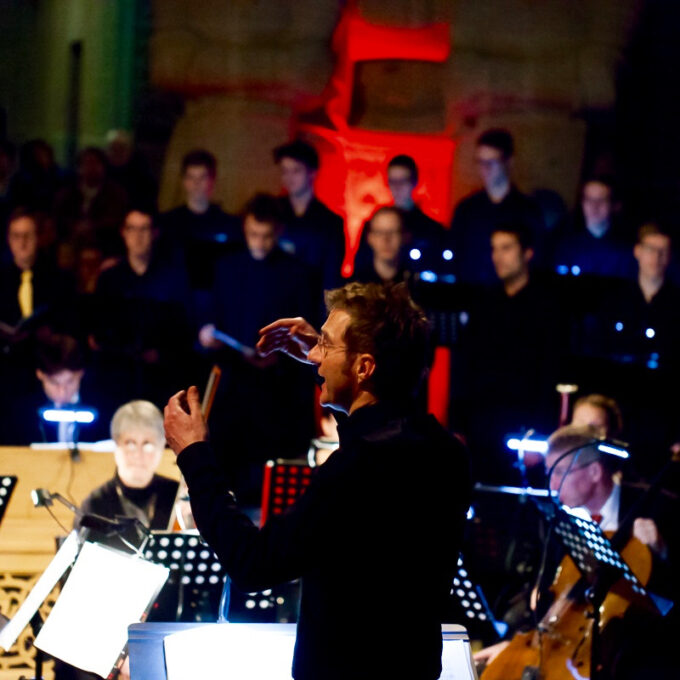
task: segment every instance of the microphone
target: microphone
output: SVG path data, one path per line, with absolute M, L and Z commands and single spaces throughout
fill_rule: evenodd
M 54 500 L 56 500 L 73 512 L 76 516 L 80 516 L 80 510 L 74 505 L 60 494 L 58 493 L 52 493 L 43 488 L 32 489 L 30 493 L 34 507 L 48 507 L 52 505 Z

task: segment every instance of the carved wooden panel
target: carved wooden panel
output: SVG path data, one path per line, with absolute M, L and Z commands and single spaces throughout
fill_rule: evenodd
M 30 678 L 34 677 L 35 662 L 34 658 L 36 649 L 32 646 L 34 637 L 31 629 L 28 625 L 19 636 L 15 644 L 9 651 L 0 655 L 0 680 L 18 680 L 23 676 Z M 0 572 L 0 611 L 7 617 L 12 618 L 40 576 L 40 573 L 28 574 L 21 574 L 6 572 Z M 43 620 L 47 617 L 56 600 L 58 593 L 58 586 L 52 592 L 40 608 L 40 613 Z M 53 680 L 53 661 L 48 661 L 43 666 L 43 680 Z

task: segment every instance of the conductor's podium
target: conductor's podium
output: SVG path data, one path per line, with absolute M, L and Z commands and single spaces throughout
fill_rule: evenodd
M 292 624 L 250 624 L 222 623 L 212 624 L 146 623 L 129 626 L 128 646 L 130 661 L 131 680 L 194 680 L 198 678 L 222 678 L 226 680 L 291 680 L 291 668 L 296 625 Z M 441 680 L 477 680 L 466 629 L 462 626 L 447 624 L 442 626 L 443 651 Z
M 16 476 L 18 480 L 0 525 L 0 613 L 11 618 L 54 556 L 56 549 L 56 537 L 67 533 L 73 525 L 73 514 L 57 502 L 50 508 L 66 531 L 62 530 L 45 508 L 34 508 L 30 495 L 31 489 L 42 488 L 59 493 L 77 505 L 81 504 L 90 492 L 111 478 L 116 471 L 112 451 L 80 450 L 80 460 L 76 463 L 67 449 L 42 450 L 25 447 L 0 447 L 0 476 L 9 475 Z M 0 655 L 0 680 L 16 680 L 23 675 L 32 676 L 33 652 L 29 639 L 33 636 L 27 627 L 9 653 Z M 179 480 L 179 472 L 172 451 L 165 450 L 158 474 Z M 40 611 L 44 616 L 52 604 L 49 599 Z M 45 672 L 46 680 L 52 676 Z

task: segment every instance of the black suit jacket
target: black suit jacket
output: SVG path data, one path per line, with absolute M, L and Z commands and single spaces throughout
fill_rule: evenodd
M 39 258 L 32 269 L 33 303 L 33 316 L 30 321 L 33 325 L 43 322 L 68 331 L 73 317 L 74 288 L 72 279 L 64 272 L 60 270 L 46 258 Z M 21 312 L 18 301 L 18 292 L 21 281 L 21 271 L 12 261 L 0 266 L 0 321 L 12 326 L 17 326 L 22 320 Z
M 208 443 L 195 443 L 179 454 L 178 461 L 189 487 L 195 519 L 201 531 L 238 587 L 247 591 L 261 589 L 302 576 L 302 595 L 293 668 L 295 680 L 325 680 L 390 678 L 394 680 L 435 680 L 441 673 L 441 627 L 460 548 L 462 529 L 470 498 L 467 458 L 462 445 L 441 428 L 432 416 L 403 416 L 380 404 L 357 409 L 340 427 L 340 447 L 320 469 L 305 494 L 284 514 L 273 517 L 259 530 L 237 508 L 224 483 L 220 483 L 215 455 Z

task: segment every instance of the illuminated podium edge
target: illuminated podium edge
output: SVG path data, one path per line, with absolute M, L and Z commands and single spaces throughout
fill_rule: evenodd
M 128 629 L 128 651 L 130 659 L 131 680 L 167 680 L 167 671 L 165 662 L 164 641 L 167 636 L 180 632 L 196 628 L 212 626 L 233 626 L 246 627 L 256 630 L 266 630 L 275 627 L 279 630 L 288 629 L 295 630 L 297 624 L 273 624 L 251 623 L 244 624 L 216 623 L 193 623 L 154 622 L 131 624 Z M 469 661 L 468 676 L 470 680 L 478 680 L 469 645 L 469 636 L 464 626 L 456 624 L 442 624 L 442 641 L 449 641 L 459 640 L 467 645 Z M 446 677 L 443 671 L 442 678 Z

